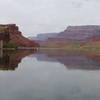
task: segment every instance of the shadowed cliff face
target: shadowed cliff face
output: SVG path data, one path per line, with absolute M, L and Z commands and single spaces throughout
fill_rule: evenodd
M 58 62 L 65 65 L 68 69 L 74 69 L 89 70 L 97 70 L 99 69 L 100 71 L 100 55 L 97 54 L 100 54 L 100 52 L 81 52 L 77 51 L 79 52 L 73 51 L 75 52 L 71 51 L 57 50 L 42 50 L 44 49 L 40 50 L 39 49 L 38 53 L 33 55 L 34 56 L 38 59 L 36 60 L 43 61 Z
M 15 51 L 17 52 L 13 54 L 9 54 L 9 52 L 5 51 L 4 50 L 3 57 L 0 58 L 0 70 L 15 70 L 18 66 L 18 65 L 24 57 L 29 56 L 27 55 L 33 54 L 37 51 L 35 50 L 18 50 L 20 51 Z M 11 52 L 13 52 L 12 50 Z

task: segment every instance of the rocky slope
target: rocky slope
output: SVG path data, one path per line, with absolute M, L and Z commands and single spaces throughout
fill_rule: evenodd
M 17 26 L 14 24 L 8 24 L 6 25 L 0 25 L 0 33 L 2 34 L 6 34 L 7 35 L 7 39 L 5 40 L 9 40 L 7 42 L 15 44 L 18 46 L 24 46 L 28 47 L 33 46 L 37 46 L 39 45 L 35 42 L 30 40 L 23 36 L 21 32 L 19 30 L 18 26 Z M 5 36 L 4 37 L 5 39 Z

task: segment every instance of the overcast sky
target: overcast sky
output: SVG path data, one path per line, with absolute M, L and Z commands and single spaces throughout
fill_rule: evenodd
M 100 0 L 0 0 L 0 23 L 3 24 L 7 24 L 14 23 L 18 25 L 23 33 L 23 35 L 28 36 L 33 36 L 39 33 L 43 33 L 58 32 L 62 31 L 69 25 L 99 25 L 100 23 Z

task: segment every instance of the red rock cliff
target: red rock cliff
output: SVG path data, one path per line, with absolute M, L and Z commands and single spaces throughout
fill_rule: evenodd
M 1 29 L 3 30 L 0 30 L 0 31 L 5 30 L 2 32 L 6 32 L 9 36 L 9 43 L 13 43 L 17 45 L 18 46 L 32 47 L 33 46 L 39 46 L 38 43 L 37 43 L 34 41 L 32 41 L 23 36 L 21 32 L 19 30 L 18 26 L 15 25 L 17 24 L 9 24 L 5 25 L 0 25 L 0 27 L 6 27 Z

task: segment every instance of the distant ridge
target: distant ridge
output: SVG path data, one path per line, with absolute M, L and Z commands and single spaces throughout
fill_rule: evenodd
M 57 44 L 55 45 L 60 44 L 60 45 L 62 44 L 77 43 L 84 43 L 96 41 L 100 41 L 100 25 L 82 25 L 80 26 L 68 26 L 64 31 L 57 33 L 40 34 L 36 37 L 35 38 L 31 38 L 31 40 L 33 40 L 37 39 L 39 44 L 42 46 L 44 45 L 48 45 Z M 40 40 L 41 42 L 38 41 Z

